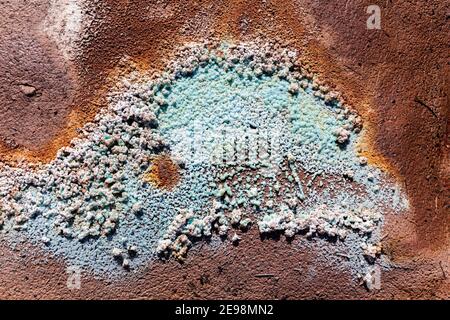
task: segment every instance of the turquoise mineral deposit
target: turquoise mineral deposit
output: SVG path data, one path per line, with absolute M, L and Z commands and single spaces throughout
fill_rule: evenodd
M 151 80 L 137 73 L 130 74 L 110 95 L 108 108 L 99 113 L 94 122 L 85 126 L 80 136 L 58 153 L 57 158 L 48 164 L 34 166 L 26 164 L 0 167 L 0 221 L 3 236 L 13 244 L 24 239 L 40 245 L 51 254 L 105 277 L 137 270 L 151 260 L 172 258 L 184 260 L 194 242 L 207 238 L 225 240 L 230 233 L 231 242 L 238 243 L 241 238 L 238 234 L 253 226 L 263 233 L 280 232 L 290 239 L 303 232 L 308 240 L 318 235 L 336 239 L 352 251 L 358 252 L 350 266 L 357 274 L 368 274 L 380 255 L 379 236 L 383 221 L 383 212 L 390 210 L 400 212 L 407 208 L 407 200 L 399 187 L 388 174 L 369 164 L 357 151 L 357 141 L 363 133 L 361 118 L 340 100 L 340 96 L 321 83 L 298 63 L 297 53 L 277 44 L 257 42 L 250 43 L 189 44 L 182 48 L 164 72 Z M 152 164 L 151 159 L 162 154 L 171 158 L 179 169 L 180 181 L 172 190 L 165 190 L 146 182 L 143 177 Z

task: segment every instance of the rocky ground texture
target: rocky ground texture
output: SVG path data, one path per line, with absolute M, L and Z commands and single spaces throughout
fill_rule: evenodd
M 412 4 L 404 2 L 380 4 L 382 16 L 382 30 L 366 30 L 367 3 L 360 1 L 319 3 L 315 1 L 258 1 L 254 3 L 235 1 L 228 5 L 213 1 L 197 3 L 192 1 L 167 2 L 63 1 L 18 3 L 6 0 L 0 11 L 6 19 L 0 23 L 0 33 L 2 103 L 0 120 L 1 154 L 7 168 L 13 167 L 18 176 L 31 163 L 38 168 L 53 166 L 73 152 L 65 149 L 86 124 L 102 117 L 99 111 L 108 109 L 108 96 L 117 81 L 132 72 L 140 74 L 160 73 L 186 42 L 217 38 L 238 43 L 270 39 L 284 43 L 297 52 L 310 71 L 342 95 L 342 101 L 351 106 L 362 119 L 365 131 L 359 152 L 364 161 L 394 175 L 409 199 L 409 210 L 402 216 L 386 210 L 383 214 L 383 233 L 380 237 L 381 245 L 369 244 L 361 248 L 369 257 L 381 254 L 389 260 L 389 268 L 382 269 L 382 289 L 368 292 L 349 272 L 352 258 L 340 243 L 273 236 L 259 238 L 259 231 L 289 223 L 289 218 L 280 219 L 269 216 L 247 231 L 229 235 L 229 241 L 204 245 L 201 241 L 194 245 L 183 264 L 172 260 L 150 264 L 138 273 L 128 273 L 120 281 L 96 278 L 89 272 L 83 273 L 82 290 L 72 291 L 66 287 L 65 261 L 58 254 L 70 253 L 74 248 L 49 256 L 45 249 L 23 239 L 2 244 L 0 259 L 3 270 L 1 278 L 4 285 L 0 292 L 2 298 L 38 297 L 45 298 L 65 297 L 176 298 L 180 297 L 265 298 L 449 298 L 448 268 L 448 199 L 449 180 L 447 129 L 448 113 L 446 44 L 448 40 L 448 6 L 439 1 Z M 129 235 L 118 240 L 109 256 L 116 256 L 125 268 L 139 259 L 139 243 L 129 242 Z M 62 219 L 57 226 L 64 237 L 84 237 L 83 231 L 96 232 L 92 224 L 76 223 L 74 229 Z M 93 236 L 107 236 L 118 218 L 113 212 L 107 217 L 98 217 L 102 225 Z M 116 187 L 112 202 L 123 196 L 127 212 L 139 214 L 141 207 L 132 200 L 127 204 L 128 191 Z M 353 134 L 348 127 L 334 131 L 335 144 L 345 143 Z M 119 161 L 124 148 L 115 142 L 109 145 L 107 139 L 101 144 L 115 149 L 109 162 Z M 107 209 L 109 197 L 97 185 L 98 198 Z M 287 86 L 288 94 L 297 94 L 303 87 L 301 82 Z M 24 184 L 48 185 L 54 182 L 44 177 L 41 182 L 24 180 Z M 55 170 L 56 187 L 68 174 Z M 223 182 L 218 191 L 219 198 L 231 192 Z M 18 225 L 26 225 L 26 214 L 14 216 Z M 71 197 L 63 190 L 56 190 L 56 198 Z M 343 178 L 349 180 L 356 172 L 347 172 L 343 172 Z M 42 234 L 40 241 L 51 243 L 52 238 Z M 38 213 L 25 208 L 24 212 L 34 217 Z M 179 245 L 191 240 L 177 237 Z M 153 118 L 138 120 L 152 125 Z M 149 182 L 154 181 L 155 173 L 150 171 Z M 236 210 L 230 219 L 239 219 Z M 160 168 L 169 166 L 165 160 Z

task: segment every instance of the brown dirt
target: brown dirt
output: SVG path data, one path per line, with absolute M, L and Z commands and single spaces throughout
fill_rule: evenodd
M 386 227 L 385 251 L 400 267 L 384 274 L 383 290 L 369 294 L 339 271 L 327 268 L 325 263 L 312 263 L 319 271 L 312 282 L 292 271 L 292 262 L 307 269 L 315 252 L 300 252 L 282 241 L 260 241 L 256 233 L 250 233 L 239 247 L 229 246 L 226 251 L 213 252 L 205 247 L 199 250 L 182 266 L 171 263 L 154 265 L 137 279 L 114 284 L 86 280 L 86 289 L 78 293 L 66 292 L 64 269 L 58 261 L 33 266 L 32 260 L 5 247 L 1 265 L 8 271 L 0 274 L 0 280 L 9 284 L 0 290 L 0 298 L 33 297 L 76 297 L 217 298 L 221 297 L 262 298 L 449 298 L 449 236 L 450 182 L 448 121 L 449 109 L 449 5 L 444 1 L 386 1 L 381 4 L 382 30 L 366 30 L 366 9 L 371 2 L 366 0 L 332 1 L 295 0 L 271 1 L 160 1 L 105 1 L 97 3 L 97 20 L 92 24 L 80 58 L 72 62 L 64 60 L 53 43 L 40 32 L 37 27 L 45 15 L 46 5 L 34 3 L 23 4 L 7 1 L 0 8 L 0 14 L 7 19 L 0 23 L 0 84 L 1 88 L 0 153 L 4 159 L 24 158 L 47 161 L 76 134 L 76 128 L 90 120 L 104 103 L 105 92 L 115 77 L 125 71 L 124 57 L 143 70 L 159 70 L 180 43 L 212 35 L 239 40 L 251 39 L 256 36 L 269 37 L 287 41 L 301 52 L 303 59 L 328 83 L 335 87 L 364 118 L 367 133 L 363 149 L 373 163 L 390 169 L 406 187 L 412 210 L 406 217 L 389 216 Z M 253 279 L 252 272 L 258 266 L 264 266 L 264 272 L 277 274 L 279 279 Z M 30 96 L 22 92 L 20 85 L 35 86 L 37 94 Z M 200 286 L 198 278 L 207 273 L 210 283 Z M 11 281 L 11 276 L 28 277 L 28 281 Z
M 68 279 L 65 267 L 61 261 L 50 260 L 38 249 L 26 245 L 13 251 L 7 248 L 0 256 L 0 265 L 4 266 L 0 278 L 2 282 L 0 298 L 5 299 L 196 299 L 444 299 L 448 299 L 450 286 L 445 281 L 446 275 L 437 260 L 432 262 L 420 257 L 413 261 L 400 264 L 392 270 L 382 274 L 381 290 L 370 292 L 354 280 L 342 265 L 347 258 L 338 255 L 334 244 L 329 244 L 321 248 L 322 254 L 327 251 L 328 257 L 324 260 L 318 257 L 317 248 L 312 250 L 294 240 L 292 244 L 282 240 L 261 240 L 256 229 L 252 228 L 248 233 L 241 234 L 242 240 L 238 246 L 233 246 L 228 242 L 221 247 L 212 250 L 207 244 L 199 244 L 189 252 L 187 260 L 182 264 L 174 260 L 152 264 L 143 272 L 125 277 L 118 282 L 95 279 L 87 273 L 82 273 L 80 289 L 68 289 L 66 284 Z
M 178 183 L 180 179 L 179 169 L 178 165 L 174 163 L 170 157 L 166 155 L 161 155 L 163 156 L 158 156 L 154 159 L 151 162 L 150 168 L 144 177 L 145 180 L 153 184 L 158 188 L 169 190 L 173 189 Z

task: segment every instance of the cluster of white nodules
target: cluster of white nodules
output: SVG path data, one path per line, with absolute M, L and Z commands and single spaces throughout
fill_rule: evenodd
M 293 211 L 287 206 L 282 207 L 280 212 L 273 213 L 265 216 L 258 224 L 260 232 L 265 233 L 276 231 L 282 231 L 288 237 L 292 237 L 296 234 L 302 231 L 307 231 L 306 236 L 310 237 L 316 234 L 345 239 L 349 232 L 356 232 L 362 235 L 369 234 L 375 231 L 382 218 L 381 214 L 364 208 L 357 210 L 344 210 L 339 207 L 328 207 L 325 205 L 321 205 L 316 208 L 307 214 L 301 214 L 295 215 Z
M 71 146 L 62 148 L 58 153 L 57 158 L 49 164 L 34 169 L 25 165 L 14 168 L 6 167 L 0 173 L 0 197 L 0 226 L 8 219 L 15 224 L 11 227 L 17 230 L 26 228 L 26 222 L 38 214 L 50 219 L 56 232 L 68 238 L 75 238 L 81 241 L 89 237 L 109 236 L 113 233 L 121 216 L 131 213 L 138 215 L 142 212 L 141 199 L 126 191 L 134 181 L 139 180 L 149 165 L 149 157 L 164 151 L 164 144 L 154 129 L 154 117 L 149 121 L 132 112 L 121 113 L 114 110 L 106 110 L 97 116 L 97 123 L 85 126 L 80 138 L 73 140 Z

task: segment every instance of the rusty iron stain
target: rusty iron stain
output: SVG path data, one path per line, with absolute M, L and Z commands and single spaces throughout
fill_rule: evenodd
M 152 184 L 156 187 L 162 189 L 168 190 L 172 190 L 178 183 L 180 179 L 179 166 L 167 155 L 160 155 L 151 160 L 151 164 L 144 176 L 144 181 L 148 182 Z

